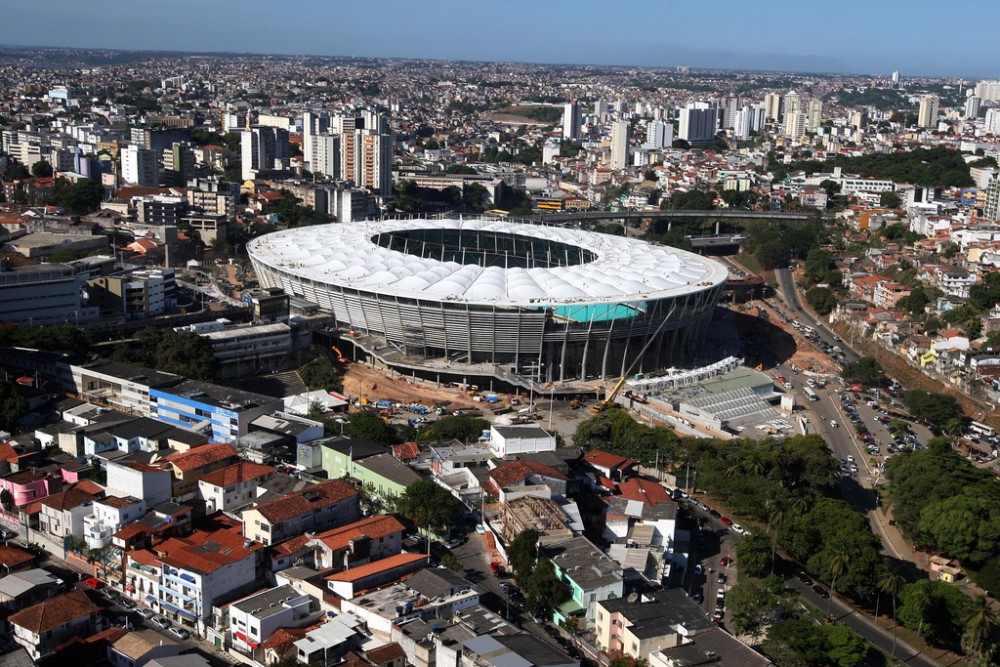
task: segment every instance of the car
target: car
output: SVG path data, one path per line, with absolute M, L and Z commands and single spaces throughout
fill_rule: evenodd
M 96 590 L 102 588 L 103 584 L 100 580 L 94 577 L 91 577 L 84 580 L 84 584 L 91 588 Z
M 486 530 L 484 525 L 480 523 L 476 525 L 475 529 L 478 534 L 485 534 Z
M 704 574 L 704 570 L 703 566 L 699 563 L 694 565 L 694 573 L 696 576 L 700 576 Z
M 516 589 L 516 586 L 511 582 L 507 581 L 503 581 L 498 585 L 504 590 L 508 592 Z
M 0 529 L 0 539 L 6 540 L 14 538 L 16 535 L 16 533 L 6 530 Z
M 728 556 L 724 556 L 726 557 L 721 558 L 719 562 L 720 565 L 725 567 L 735 562 L 735 560 Z
M 724 516 L 720 517 L 721 524 L 722 523 L 727 526 L 732 526 L 734 522 L 730 519 L 727 517 Z
M 152 610 L 147 608 L 142 608 L 137 612 L 145 619 L 150 619 L 154 617 L 156 613 Z
M 178 638 L 178 639 L 185 640 L 190 638 L 190 632 L 184 628 L 176 627 L 169 627 L 168 632 Z
M 119 602 L 119 605 L 125 609 L 129 610 L 133 610 L 138 606 L 133 600 L 126 598 L 122 597 Z
M 812 585 L 812 590 L 819 596 L 824 599 L 829 599 L 830 595 L 828 591 L 818 584 Z
M 730 528 L 735 532 L 740 535 L 745 535 L 748 531 L 740 525 L 734 523 Z
M 170 620 L 160 616 L 154 616 L 148 620 L 151 624 L 164 630 L 172 626 L 172 622 Z
M 453 538 L 447 542 L 447 546 L 449 549 L 453 549 L 464 544 L 467 540 L 463 538 Z
M 720 519 L 721 518 L 721 514 L 718 510 L 712 509 L 710 511 L 709 509 L 709 514 L 714 518 Z
M 691 594 L 691 599 L 700 605 L 704 600 L 704 595 L 700 589 L 695 591 L 695 592 Z
M 728 578 L 726 574 L 722 572 L 719 572 L 717 578 L 717 584 L 722 585 L 726 583 Z
M 804 573 L 800 573 L 798 576 L 798 580 L 803 584 L 807 586 L 813 586 L 813 581 Z
M 723 609 L 716 609 L 713 614 L 713 621 L 719 624 L 721 624 L 724 617 L 724 613 L 725 613 Z
M 855 458 L 853 455 L 849 455 L 845 458 L 850 462 L 855 462 Z

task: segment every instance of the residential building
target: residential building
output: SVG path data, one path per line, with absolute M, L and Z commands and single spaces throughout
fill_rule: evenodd
M 784 135 L 792 140 L 800 138 L 806 133 L 807 121 L 807 113 L 799 111 L 791 111 L 784 114 Z
M 205 621 L 213 614 L 213 607 L 237 598 L 253 589 L 258 578 L 259 566 L 257 552 L 262 546 L 246 540 L 241 533 L 239 523 L 233 522 L 228 526 L 210 531 L 196 531 L 185 537 L 172 537 L 156 545 L 155 557 L 160 564 L 156 605 L 160 612 L 173 619 L 194 624 L 202 631 Z
M 582 519 L 575 504 L 561 505 L 553 499 L 537 495 L 521 495 L 503 502 L 499 531 L 509 543 L 525 530 L 535 530 L 539 535 L 539 544 L 545 545 L 563 542 L 582 533 L 583 528 Z M 489 524 L 496 529 L 498 522 L 493 521 Z
M 156 187 L 159 180 L 157 154 L 153 151 L 135 144 L 130 144 L 120 152 L 122 178 L 124 183 L 144 187 Z
M 972 95 L 967 97 L 965 103 L 963 117 L 967 119 L 975 119 L 978 117 L 982 102 L 981 98 Z M 989 130 L 995 134 L 996 130 Z
M 809 100 L 807 115 L 806 126 L 806 132 L 816 132 L 822 123 L 823 103 L 820 97 L 815 97 Z
M 558 575 L 568 583 L 571 591 L 571 599 L 562 604 L 554 611 L 553 618 L 554 622 L 559 623 L 572 616 L 583 615 L 586 619 L 589 626 L 594 620 L 596 603 L 609 599 L 622 597 L 624 589 L 624 582 L 621 566 L 606 555 L 595 545 L 583 537 L 576 537 L 564 542 L 555 543 L 545 547 L 545 552 L 552 560 Z
M 140 519 L 125 526 L 112 536 L 112 543 L 117 549 L 122 550 L 148 548 L 153 541 L 157 540 L 161 541 L 171 536 L 184 536 L 191 532 L 193 510 L 190 505 L 181 505 L 171 502 L 165 502 L 157 505 Z
M 328 589 L 343 600 L 353 600 L 358 592 L 371 590 L 399 580 L 424 568 L 429 557 L 424 554 L 401 553 L 325 577 Z
M 366 490 L 374 496 L 386 500 L 403 495 L 408 487 L 421 479 L 412 469 L 394 457 L 389 452 L 374 455 L 355 462 L 352 467 L 352 477 L 362 484 Z
M 165 469 L 159 466 L 132 461 L 115 462 L 109 461 L 106 468 L 107 472 L 107 492 L 109 496 L 128 497 L 133 497 L 144 501 L 147 506 L 153 507 L 169 500 L 172 495 L 172 484 L 173 478 L 172 469 Z
M 294 642 L 295 654 L 299 663 L 308 665 L 317 664 L 337 664 L 345 654 L 357 646 L 363 640 L 361 621 L 348 614 L 340 614 L 307 633 L 304 637 Z
M 289 357 L 292 351 L 292 329 L 288 324 L 281 322 L 229 327 L 219 330 L 198 334 L 211 341 L 214 356 L 218 363 L 218 378 L 237 378 L 286 369 Z
M 900 299 L 910 295 L 912 291 L 911 287 L 892 281 L 884 281 L 877 284 L 875 288 L 873 302 L 877 307 L 890 309 L 894 309 L 898 303 Z
M 529 461 L 518 460 L 503 463 L 490 471 L 486 491 L 498 498 L 500 502 L 504 503 L 524 495 L 534 495 L 546 498 L 565 496 L 568 478 L 557 470 L 546 465 Z
M 623 542 L 637 546 L 655 546 L 667 551 L 673 551 L 678 506 L 671 498 L 662 485 L 657 482 L 638 477 L 634 477 L 619 484 L 617 488 L 619 494 L 606 499 L 608 507 L 605 518 L 605 529 L 604 538 L 612 542 Z
M 932 128 L 937 126 L 939 106 L 939 99 L 937 95 L 929 94 L 925 94 L 920 97 L 917 126 L 920 128 Z
M 646 127 L 646 142 L 644 146 L 655 149 L 672 147 L 674 127 L 672 123 L 655 120 L 648 123 Z
M 259 504 L 255 507 L 242 511 L 243 531 L 246 538 L 269 546 L 306 532 L 320 532 L 358 520 L 360 516 L 360 507 L 357 491 L 343 479 L 333 479 L 305 487 L 301 491 Z
M 196 496 L 199 479 L 213 471 L 228 467 L 239 460 L 238 452 L 233 446 L 225 443 L 205 445 L 167 457 L 164 461 L 173 470 L 172 497 L 179 501 L 188 500 Z
M 770 93 L 765 95 L 764 101 L 765 113 L 767 119 L 776 121 L 780 118 L 782 97 L 777 93 Z
M 354 463 L 367 457 L 388 452 L 387 447 L 366 441 L 339 436 L 316 441 L 309 443 L 318 446 L 321 459 L 321 467 L 326 473 L 328 479 L 340 478 L 345 476 L 353 476 Z M 308 466 L 301 467 L 311 467 L 312 463 Z
M 718 110 L 713 108 L 701 109 L 688 107 L 680 110 L 678 122 L 678 138 L 686 141 L 690 144 L 706 143 L 714 139 L 718 122 Z
M 317 569 L 348 569 L 400 553 L 405 528 L 394 516 L 374 515 L 346 525 L 313 535 L 306 544 L 315 549 L 315 561 Z
M 253 652 L 280 628 L 299 628 L 313 624 L 322 618 L 324 613 L 316 599 L 287 584 L 247 597 L 228 606 L 228 629 L 233 647 L 238 651 L 245 653 Z
M 564 139 L 573 141 L 580 138 L 581 134 L 581 111 L 577 100 L 572 100 L 564 105 L 563 119 L 562 124 L 562 135 Z
M 107 658 L 112 667 L 142 667 L 153 660 L 178 656 L 181 647 L 174 641 L 151 629 L 139 629 L 130 631 L 110 643 L 107 649 Z
M 611 147 L 610 168 L 618 170 L 625 169 L 628 165 L 630 130 L 630 126 L 628 121 L 617 121 L 612 124 L 611 141 Z
M 287 129 L 262 126 L 248 127 L 241 134 L 241 164 L 243 181 L 253 180 L 259 172 L 263 172 L 285 168 L 289 152 L 289 133 Z
M 9 565 L 12 561 L 29 565 L 37 557 L 7 544 L 0 547 L 0 556 L 7 572 L 0 580 L 0 608 L 11 613 L 55 596 L 62 591 L 65 583 L 57 576 L 41 568 L 18 569 Z
M 176 286 L 173 268 L 138 271 L 123 275 L 95 277 L 87 281 L 88 302 L 99 307 L 104 315 L 123 316 L 127 319 L 144 319 L 161 315 L 176 308 Z
M 0 477 L 0 490 L 5 490 L 11 493 L 15 507 L 21 507 L 30 503 L 46 497 L 63 489 L 62 477 L 30 468 Z
M 698 634 L 689 642 L 651 652 L 648 657 L 649 667 L 689 667 L 693 665 L 703 664 L 707 659 L 718 665 L 737 665 L 741 667 L 765 667 L 773 663 L 767 658 L 741 642 L 721 628 L 715 627 L 708 631 Z
M 324 176 L 332 180 L 339 180 L 343 177 L 340 170 L 342 165 L 341 152 L 341 136 L 322 133 L 314 135 L 306 135 L 309 139 L 309 153 L 304 153 L 309 159 L 309 167 L 313 173 Z
M 703 609 L 681 589 L 674 588 L 643 595 L 642 599 L 633 601 L 621 598 L 607 599 L 596 603 L 596 615 L 594 623 L 596 646 L 606 654 L 620 654 L 637 659 L 646 659 L 651 652 L 680 645 L 716 628 Z
M 50 653 L 63 642 L 75 636 L 88 636 L 102 629 L 102 618 L 100 614 L 100 608 L 91 602 L 83 591 L 75 589 L 62 595 L 45 600 L 13 614 L 7 620 L 13 630 L 11 638 L 26 650 L 33 660 L 37 661 Z
M 601 475 L 612 481 L 620 481 L 634 474 L 638 463 L 631 459 L 600 450 L 589 450 L 583 457 L 583 461 Z
M 205 501 L 205 513 L 211 514 L 217 511 L 232 512 L 240 510 L 253 502 L 257 496 L 258 485 L 276 474 L 275 468 L 265 465 L 261 465 L 248 461 L 240 461 L 232 465 L 207 473 L 198 478 L 199 497 Z
M 84 518 L 93 512 L 93 503 L 97 498 L 88 492 L 75 488 L 71 488 L 42 499 L 40 503 L 39 530 L 53 537 L 60 538 L 66 538 L 71 537 L 79 539 L 83 537 L 84 523 Z
M 125 526 L 142 518 L 146 511 L 146 505 L 143 500 L 133 497 L 124 497 L 111 496 L 93 501 L 93 514 L 84 517 L 84 537 L 88 549 L 102 549 L 111 544 L 113 535 Z
M 499 634 L 484 634 L 462 642 L 459 663 L 454 667 L 503 667 L 507 665 L 517 665 L 521 667 L 579 667 L 580 663 L 546 642 L 528 633 L 520 633 L 515 635 Z

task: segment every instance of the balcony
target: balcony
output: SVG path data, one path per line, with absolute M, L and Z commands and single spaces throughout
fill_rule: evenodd
M 106 527 L 100 524 L 92 515 L 84 518 L 84 538 L 88 549 L 102 549 L 110 545 L 114 532 L 111 527 Z

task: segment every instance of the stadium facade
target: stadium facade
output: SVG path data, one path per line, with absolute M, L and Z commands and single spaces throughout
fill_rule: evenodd
M 398 359 L 464 370 L 474 366 L 489 369 L 485 374 L 501 376 L 531 371 L 543 382 L 622 376 L 638 353 L 647 348 L 636 372 L 686 364 L 701 344 L 729 273 L 722 264 L 688 252 L 628 238 L 564 228 L 488 219 L 395 219 L 305 227 L 276 232 L 254 239 L 246 246 L 261 286 L 283 288 L 288 294 L 313 303 L 334 316 L 338 326 L 356 336 L 377 340 Z

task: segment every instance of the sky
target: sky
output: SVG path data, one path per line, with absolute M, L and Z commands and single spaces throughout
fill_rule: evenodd
M 293 3 L 270 0 L 34 0 L 10 2 L 0 12 L 0 44 L 7 45 L 213 52 L 293 54 L 622 65 L 795 71 L 887 75 L 896 69 L 905 75 L 1000 77 L 1000 40 L 994 38 L 1000 21 L 1000 3 L 995 0 L 843 0 L 836 2 L 813 0 L 443 0 L 299 0 Z

